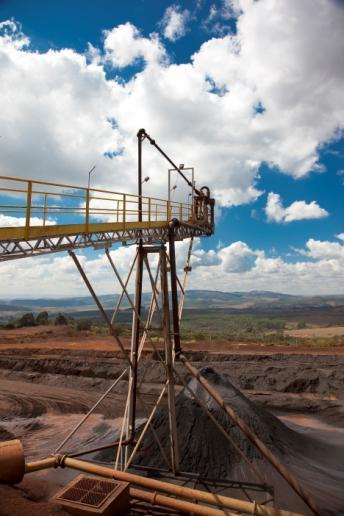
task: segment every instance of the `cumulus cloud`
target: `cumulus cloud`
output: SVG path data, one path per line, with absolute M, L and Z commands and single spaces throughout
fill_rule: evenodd
M 22 217 L 17 217 L 0 214 L 0 227 L 20 227 L 25 226 L 26 222 L 26 218 Z M 38 217 L 31 217 L 30 220 L 30 225 L 33 226 L 42 226 L 43 224 L 43 219 Z M 55 225 L 56 221 L 51 219 L 47 219 L 45 222 L 46 225 Z
M 112 67 L 122 68 L 132 64 L 141 57 L 148 64 L 163 62 L 166 58 L 166 53 L 164 48 L 160 42 L 157 34 L 151 34 L 149 38 L 142 37 L 138 29 L 132 23 L 127 22 L 116 27 L 109 31 L 104 31 L 105 40 L 104 38 L 105 61 L 111 63 Z
M 186 31 L 186 24 L 190 16 L 190 12 L 187 10 L 181 10 L 180 6 L 176 5 L 172 5 L 166 9 L 161 23 L 163 30 L 163 34 L 165 38 L 173 42 L 179 39 L 185 35 Z
M 267 203 L 265 209 L 268 221 L 273 222 L 289 222 L 308 219 L 317 219 L 326 217 L 330 214 L 326 210 L 322 208 L 314 201 L 307 204 L 305 201 L 295 201 L 289 206 L 285 208 L 282 203 L 280 195 L 272 192 L 268 193 Z
M 292 262 L 286 261 L 282 256 L 269 257 L 263 250 L 253 249 L 243 242 L 235 242 L 220 250 L 211 252 L 213 266 L 207 261 L 203 263 L 197 254 L 192 263 L 196 265 L 190 278 L 190 288 L 205 288 L 228 291 L 267 290 L 306 295 L 315 294 L 328 294 L 332 293 L 343 294 L 344 254 L 344 244 L 336 242 L 324 241 L 309 239 L 302 251 L 303 258 Z
M 237 273 L 246 272 L 252 269 L 255 263 L 258 254 L 248 247 L 246 243 L 238 241 L 220 250 L 218 254 L 222 264 L 224 271 L 228 273 Z
M 201 266 L 211 266 L 216 265 L 221 263 L 221 260 L 218 254 L 215 250 L 212 250 L 206 251 L 202 249 L 196 249 L 193 254 L 193 265 L 194 267 Z
M 29 45 L 30 41 L 21 30 L 21 25 L 13 20 L 6 20 L 1 22 L 0 23 L 0 27 L 1 41 L 3 46 L 8 45 L 17 49 L 21 49 L 26 47 Z
M 339 233 L 341 234 L 336 235 L 337 238 L 343 241 L 344 241 L 344 233 Z
M 0 68 L 1 72 L 0 91 L 1 158 L 0 171 L 2 175 L 30 177 L 58 181 L 70 184 L 87 185 L 87 173 L 93 163 L 97 162 L 98 184 L 102 184 L 104 178 L 114 176 L 114 167 L 110 160 L 103 155 L 107 152 L 118 152 L 122 146 L 122 137 L 117 129 L 112 126 L 111 121 L 114 115 L 114 107 L 120 100 L 123 88 L 115 82 L 106 81 L 103 68 L 92 64 L 88 65 L 84 56 L 69 49 L 39 53 L 22 47 L 23 37 L 20 31 L 15 31 L 12 26 L 11 38 L 0 36 Z M 121 185 L 121 175 L 116 182 Z
M 321 241 L 313 239 L 309 239 L 306 245 L 307 249 L 307 255 L 312 258 L 316 260 L 323 259 L 340 259 L 344 260 L 344 245 L 337 242 Z
M 320 145 L 339 135 L 344 115 L 342 88 L 344 76 L 344 41 L 342 37 L 344 11 L 339 2 L 319 0 L 312 2 L 261 0 L 229 3 L 238 15 L 236 34 L 211 39 L 203 44 L 188 62 L 179 65 L 168 62 L 166 51 L 157 35 L 144 36 L 129 22 L 105 32 L 103 47 L 81 54 L 69 49 L 40 52 L 29 46 L 29 40 L 12 21 L 1 24 L 0 53 L 0 122 L 2 129 L 0 174 L 22 175 L 86 185 L 89 166 L 97 165 L 93 185 L 124 191 L 136 191 L 136 135 L 138 128 L 144 127 L 174 159 L 195 167 L 198 186 L 208 183 L 220 204 L 227 206 L 250 202 L 259 197 L 258 170 L 263 162 L 297 178 L 319 169 L 318 150 Z M 145 149 L 144 163 L 152 180 L 145 185 L 145 194 L 166 197 L 166 165 L 148 145 Z M 106 75 L 109 65 L 116 72 L 140 61 L 141 68 L 130 80 Z
M 20 296 L 32 298 L 37 297 L 85 296 L 89 293 L 73 261 L 69 256 L 59 254 L 54 256 L 42 257 L 38 256 L 33 259 L 16 260 L 2 263 L 1 266 L 4 282 L 0 289 L 0 297 L 7 299 Z M 108 260 L 104 253 L 99 254 L 95 257 L 91 258 L 77 251 L 78 258 L 97 294 L 106 293 L 120 292 L 120 287 L 109 264 Z M 134 258 L 136 251 L 135 247 L 125 247 L 121 246 L 110 252 L 120 274 L 124 281 L 131 262 Z M 132 275 L 132 280 L 127 288 L 132 292 L 134 288 L 134 281 L 135 275 Z M 148 289 L 148 281 L 145 277 L 145 288 Z
M 233 31 L 233 26 L 229 22 L 230 20 L 235 19 L 242 13 L 242 4 L 241 0 L 222 0 L 215 2 L 211 3 L 208 14 L 207 18 L 203 22 L 203 27 L 211 33 L 218 35 L 222 35 Z
M 252 248 L 243 242 L 238 241 L 218 250 L 205 251 L 200 249 L 200 241 L 196 239 L 192 260 L 193 269 L 188 284 L 189 288 L 230 291 L 266 290 L 296 294 L 343 294 L 344 254 L 344 243 L 325 241 L 310 239 L 305 243 L 304 256 L 297 261 L 289 262 L 280 256 L 267 256 L 264 251 Z M 37 257 L 31 261 L 28 268 L 29 259 L 1 263 L 2 281 L 0 285 L 0 297 L 7 298 L 22 296 L 32 297 L 89 295 L 70 257 L 58 255 L 53 257 Z M 120 292 L 120 288 L 104 254 L 99 254 L 95 259 L 79 253 L 79 258 L 98 294 Z M 110 251 L 112 257 L 122 277 L 125 278 L 136 251 L 135 246 L 127 247 L 120 246 Z M 182 276 L 189 242 L 177 242 L 178 272 Z M 144 291 L 150 289 L 148 275 L 144 274 Z M 134 274 L 128 288 L 130 292 L 134 292 Z M 151 257 L 152 270 L 156 265 L 156 259 Z

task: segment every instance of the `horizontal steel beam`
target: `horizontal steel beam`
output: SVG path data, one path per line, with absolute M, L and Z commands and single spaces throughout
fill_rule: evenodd
M 140 239 L 146 244 L 158 244 L 168 241 L 168 234 L 169 228 L 166 224 L 160 227 L 124 229 L 120 230 L 104 231 L 92 231 L 86 234 L 82 232 L 68 235 L 46 236 L 27 239 L 23 238 L 15 240 L 0 240 L 0 261 L 5 261 L 33 256 L 42 255 L 71 250 L 75 250 L 100 245 L 105 247 L 109 247 L 114 243 L 122 243 L 123 245 L 134 244 Z M 212 234 L 212 229 L 182 224 L 175 229 L 175 234 L 176 240 L 182 240 L 187 238 L 207 236 Z

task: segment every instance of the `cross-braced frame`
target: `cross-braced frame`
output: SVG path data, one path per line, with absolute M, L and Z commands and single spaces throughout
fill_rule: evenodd
M 219 393 L 191 363 L 182 348 L 180 325 L 183 311 L 187 279 L 191 269 L 192 248 L 195 237 L 210 235 L 214 232 L 214 203 L 206 186 L 199 190 L 142 128 L 138 133 L 138 172 L 137 221 L 128 224 L 125 219 L 125 194 L 123 194 L 123 225 L 118 224 L 119 208 L 117 203 L 117 219 L 112 228 L 90 223 L 90 188 L 86 189 L 86 217 L 84 231 L 60 234 L 67 229 L 60 225 L 56 230 L 43 228 L 36 230 L 30 226 L 32 181 L 28 181 L 26 227 L 13 232 L 21 238 L 8 238 L 11 232 L 3 230 L 4 238 L 0 238 L 0 260 L 5 260 L 67 250 L 95 303 L 127 366 L 89 411 L 55 449 L 51 457 L 26 465 L 27 473 L 54 466 L 69 467 L 121 480 L 126 480 L 137 485 L 207 504 L 198 506 L 188 501 L 182 501 L 178 508 L 206 516 L 216 516 L 232 514 L 229 510 L 241 511 L 241 513 L 285 516 L 292 513 L 275 509 L 265 504 L 273 501 L 273 494 L 256 465 L 251 463 L 233 437 L 188 382 L 187 375 L 192 377 L 231 421 L 299 496 L 314 514 L 320 514 L 312 497 L 304 491 L 298 480 L 265 445 L 234 409 L 226 403 Z M 225 479 L 212 479 L 215 491 L 207 492 L 195 489 L 196 484 L 205 485 L 207 480 L 194 473 L 181 471 L 180 447 L 178 441 L 176 406 L 177 389 L 185 389 L 218 430 L 229 442 L 254 475 L 256 482 L 242 482 Z M 187 209 L 187 221 L 173 216 L 170 201 L 167 201 L 164 221 L 151 222 L 151 201 L 147 200 L 149 217 L 145 222 L 142 191 L 142 145 L 145 140 L 149 141 L 191 188 L 193 197 L 191 210 Z M 70 440 L 91 415 L 122 380 L 127 380 L 128 389 L 121 426 L 112 443 L 81 450 L 67 450 Z M 106 311 L 74 250 L 86 246 L 103 244 L 109 265 L 120 288 L 120 294 L 111 316 Z M 166 468 L 160 470 L 147 466 L 143 468 L 163 474 L 174 483 L 148 479 L 131 472 L 142 468 L 135 460 L 142 447 L 148 429 L 150 430 Z M 126 278 L 122 278 L 114 258 L 108 248 L 114 241 L 136 245 L 136 251 Z M 147 399 L 143 388 L 147 369 L 147 351 L 154 354 L 154 359 L 161 368 L 161 388 L 153 401 Z M 133 312 L 130 348 L 117 332 L 116 323 L 124 299 Z M 164 446 L 154 423 L 157 412 L 164 404 L 168 414 L 168 447 Z M 106 449 L 114 450 L 111 468 L 76 459 Z M 177 277 L 176 242 L 187 238 L 189 243 L 183 278 Z M 177 500 L 169 500 L 155 492 L 153 498 L 145 492 L 133 489 L 134 497 L 177 508 Z M 247 497 L 248 501 L 234 499 L 215 492 L 223 488 L 240 488 Z M 262 490 L 268 492 L 265 500 L 258 504 L 248 495 L 251 490 Z M 143 307 L 142 297 L 144 285 L 151 292 L 148 310 Z M 135 272 L 134 298 L 129 291 L 129 284 Z M 194 488 L 182 487 L 179 482 L 194 483 Z M 178 212 L 183 216 L 183 207 Z M 138 419 L 138 406 L 141 411 Z

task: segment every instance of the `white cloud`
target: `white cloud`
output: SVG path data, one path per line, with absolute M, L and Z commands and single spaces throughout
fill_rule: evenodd
M 306 257 L 294 262 L 285 261 L 280 255 L 270 259 L 262 250 L 253 249 L 243 242 L 236 242 L 212 254 L 213 266 L 207 259 L 210 251 L 204 254 L 206 260 L 203 264 L 200 258 L 200 254 L 195 253 L 194 268 L 190 278 L 190 288 L 208 288 L 214 290 L 231 291 L 268 290 L 293 294 L 343 294 L 344 256 L 344 245 L 337 242 L 319 241 L 310 238 L 306 243 L 306 249 L 302 250 L 302 255 Z
M 165 50 L 160 42 L 157 34 L 151 34 L 149 38 L 142 37 L 138 29 L 132 23 L 127 22 L 116 27 L 109 31 L 104 31 L 105 40 L 104 38 L 105 61 L 110 62 L 113 67 L 122 68 L 132 64 L 139 58 L 143 58 L 147 64 L 163 62 L 166 58 Z
M 323 259 L 344 259 L 344 245 L 340 243 L 336 242 L 321 241 L 313 239 L 309 239 L 306 245 L 308 252 L 308 256 L 316 260 Z
M 97 164 L 92 184 L 120 191 L 136 191 L 136 131 L 143 126 L 174 159 L 195 166 L 198 185 L 209 184 L 219 203 L 225 206 L 250 202 L 260 195 L 257 174 L 261 162 L 267 162 L 276 168 L 297 178 L 318 168 L 318 146 L 336 136 L 344 118 L 343 83 L 344 78 L 342 29 L 344 21 L 344 10 L 338 2 L 319 0 L 276 2 L 272 0 L 262 0 L 258 2 L 230 2 L 231 6 L 241 10 L 237 23 L 237 34 L 209 40 L 196 52 L 188 64 L 169 64 L 165 49 L 155 34 L 145 38 L 130 22 L 116 27 L 105 33 L 104 48 L 90 50 L 86 56 L 69 49 L 56 50 L 40 53 L 27 46 L 30 41 L 10 22 L 1 26 L 3 36 L 0 40 L 0 96 L 1 154 L 0 175 L 22 175 L 86 185 L 88 168 Z M 166 164 L 147 144 L 144 151 L 144 165 L 152 180 L 143 186 L 147 195 L 166 197 Z M 142 70 L 126 82 L 116 77 L 108 80 L 105 73 L 109 64 L 115 71 L 143 59 Z M 262 105 L 265 111 L 257 112 L 256 107 Z
M 105 152 L 121 150 L 122 138 L 118 130 L 114 129 L 109 121 L 114 115 L 115 105 L 119 102 L 123 88 L 115 82 L 106 81 L 103 68 L 93 64 L 87 65 L 85 57 L 69 49 L 40 53 L 21 48 L 22 34 L 14 32 L 11 40 L 0 38 L 0 103 L 1 149 L 0 174 L 19 177 L 24 176 L 86 186 L 88 169 L 96 162 L 97 166 L 97 184 L 107 183 L 106 178 L 114 175 L 114 167 L 112 161 L 104 157 Z M 121 175 L 116 182 L 121 185 Z
M 212 266 L 221 263 L 221 259 L 220 258 L 215 250 L 204 251 L 203 249 L 196 249 L 193 254 L 193 267 L 202 266 Z
M 290 222 L 299 220 L 324 218 L 330 214 L 327 211 L 319 206 L 314 200 L 308 204 L 304 201 L 296 201 L 284 209 L 280 195 L 272 192 L 268 193 L 267 203 L 265 209 L 267 217 L 270 222 Z
M 250 2 L 244 0 L 223 0 L 222 13 L 222 17 L 226 18 L 237 17 L 243 12 L 245 4 L 249 4 Z
M 251 269 L 254 265 L 257 257 L 257 253 L 251 250 L 244 242 L 238 241 L 222 249 L 218 252 L 222 265 L 224 271 L 228 273 L 240 273 L 245 272 Z
M 341 234 L 336 235 L 337 238 L 343 241 L 344 241 L 344 233 L 339 233 Z
M 296 294 L 343 294 L 344 254 L 344 245 L 338 242 L 320 241 L 309 239 L 306 243 L 304 253 L 305 257 L 293 262 L 285 261 L 282 256 L 269 257 L 261 250 L 252 248 L 242 241 L 235 242 L 219 250 L 204 251 L 199 248 L 200 240 L 196 239 L 192 260 L 193 269 L 188 284 L 188 288 L 228 291 L 266 290 Z M 0 298 L 22 297 L 77 296 L 89 294 L 73 262 L 69 256 L 56 255 L 52 258 L 44 257 L 5 262 L 1 264 L 2 281 L 0 285 Z M 94 258 L 79 253 L 79 258 L 98 294 L 119 292 L 120 288 L 104 254 L 99 254 Z M 126 247 L 120 246 L 110 252 L 123 279 L 125 278 L 136 251 L 135 246 Z M 177 242 L 178 272 L 182 275 L 189 242 Z M 149 291 L 149 277 L 144 274 L 144 290 Z M 133 273 L 128 290 L 133 293 L 135 277 Z M 156 265 L 156 258 L 150 257 L 153 270 Z
M 166 9 L 161 23 L 163 30 L 163 34 L 165 38 L 173 42 L 179 39 L 185 35 L 186 31 L 186 24 L 190 16 L 190 12 L 187 10 L 181 10 L 180 6 L 176 5 L 172 5 Z
M 233 26 L 228 22 L 234 18 L 237 18 L 241 12 L 240 2 L 236 0 L 222 0 L 216 3 L 211 3 L 209 8 L 208 15 L 202 24 L 202 27 L 210 33 L 219 36 L 233 32 Z
M 6 20 L 0 23 L 0 30 L 2 43 L 5 47 L 6 44 L 17 49 L 22 49 L 29 45 L 30 41 L 21 30 L 21 28 L 19 24 L 13 20 Z
M 33 259 L 28 258 L 1 263 L 1 273 L 4 282 L 0 288 L 0 297 L 8 299 L 15 297 L 46 297 L 77 296 L 90 295 L 72 259 L 68 256 L 59 254 L 48 257 L 42 257 L 38 256 Z M 97 294 L 105 293 L 120 292 L 120 287 L 104 253 L 98 255 L 94 258 L 88 258 L 83 254 L 77 253 L 79 260 Z M 130 247 L 120 247 L 111 252 L 117 268 L 124 281 L 131 262 L 134 258 L 136 250 L 134 246 Z M 128 288 L 132 292 L 134 288 L 134 273 Z M 145 288 L 148 289 L 148 281 L 145 277 Z
M 7 216 L 7 215 L 0 214 L 0 227 L 20 227 L 25 226 L 26 222 L 26 218 L 22 217 Z M 30 225 L 33 226 L 42 226 L 43 224 L 43 219 L 38 217 L 31 217 L 30 220 Z M 47 219 L 45 222 L 46 225 L 55 225 L 56 221 L 55 220 Z

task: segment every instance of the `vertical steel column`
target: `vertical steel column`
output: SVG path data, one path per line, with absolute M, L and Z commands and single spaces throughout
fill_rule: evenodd
M 170 335 L 170 325 L 169 302 L 167 266 L 166 249 L 163 245 L 160 253 L 161 273 L 161 287 L 163 310 L 163 330 L 165 345 L 165 353 L 166 371 L 168 383 L 168 403 L 169 421 L 172 469 L 174 474 L 178 473 L 179 469 L 179 455 L 177 433 L 176 422 L 175 399 L 173 367 L 173 353 Z
M 131 346 L 130 359 L 131 363 L 129 381 L 129 400 L 127 430 L 127 439 L 133 440 L 135 435 L 137 384 L 138 353 L 140 338 L 140 323 L 141 315 L 142 293 L 143 265 L 144 252 L 142 240 L 141 238 L 138 243 L 137 254 L 136 272 L 135 293 L 135 308 L 133 312 Z M 138 221 L 142 223 L 142 143 L 145 137 L 145 131 L 141 129 L 137 132 L 138 148 Z M 126 462 L 128 459 L 128 455 L 129 449 L 126 447 Z
M 174 355 L 178 356 L 181 351 L 180 336 L 179 311 L 177 284 L 176 258 L 175 253 L 175 233 L 174 229 L 178 222 L 174 219 L 170 224 L 169 233 L 169 258 L 170 266 L 171 288 L 172 312 L 173 329 L 174 351 Z
M 142 244 L 139 244 L 137 254 L 136 272 L 135 293 L 135 308 L 133 311 L 131 344 L 130 360 L 131 364 L 129 382 L 130 398 L 129 403 L 128 418 L 127 439 L 134 439 L 135 434 L 136 405 L 138 358 L 138 353 L 140 338 L 140 321 L 141 315 L 142 293 L 143 266 L 144 250 Z
M 138 218 L 139 222 L 142 222 L 142 143 L 145 138 L 146 133 L 144 129 L 140 129 L 137 134 L 138 144 Z

